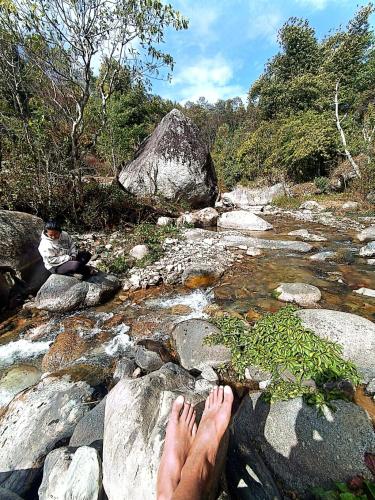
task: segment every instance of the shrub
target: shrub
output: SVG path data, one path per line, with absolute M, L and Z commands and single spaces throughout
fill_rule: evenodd
M 319 193 L 324 194 L 326 194 L 329 190 L 329 179 L 326 177 L 315 177 L 314 179 L 314 183 L 316 187 L 319 191 Z
M 299 197 L 293 197 L 286 195 L 279 195 L 274 198 L 271 203 L 272 205 L 280 208 L 289 209 L 296 209 L 301 205 L 302 201 L 303 200 Z

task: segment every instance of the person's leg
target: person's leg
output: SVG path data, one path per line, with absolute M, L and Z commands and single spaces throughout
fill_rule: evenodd
M 54 268 L 54 273 L 57 274 L 64 274 L 62 275 L 70 274 L 81 273 L 80 268 L 81 270 L 82 265 L 79 261 L 73 260 L 64 263 Z
M 193 406 L 184 401 L 184 396 L 179 396 L 174 402 L 172 408 L 167 427 L 163 452 L 159 468 L 157 482 L 157 500 L 171 500 L 173 493 L 177 486 L 180 479 L 181 471 L 186 459 L 196 433 L 195 415 L 195 411 Z
M 76 260 L 80 262 L 84 265 L 86 265 L 90 260 L 92 256 L 92 255 L 90 252 L 86 251 L 79 251 L 77 255 Z
M 207 490 L 208 485 L 214 469 L 217 454 L 221 440 L 229 424 L 233 399 L 233 393 L 229 386 L 214 388 L 207 399 L 201 421 L 194 441 L 181 472 L 181 479 L 172 497 L 173 500 L 202 500 Z

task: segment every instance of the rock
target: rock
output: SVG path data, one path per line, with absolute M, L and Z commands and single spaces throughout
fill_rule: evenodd
M 20 495 L 24 495 L 31 487 L 43 464 L 44 457 L 52 450 L 56 443 L 71 436 L 77 423 L 87 412 L 89 408 L 85 402 L 90 399 L 93 390 L 84 382 L 72 382 L 68 380 L 48 377 L 32 388 L 17 397 L 10 403 L 0 421 L 0 447 L 2 451 L 0 455 L 0 486 L 8 489 Z
M 41 373 L 39 369 L 31 365 L 25 365 L 21 365 L 11 368 L 0 380 L 0 410 L 6 407 L 18 393 L 36 384 L 41 379 Z
M 375 255 L 375 241 L 372 241 L 360 249 L 359 255 L 363 257 L 371 257 Z
M 207 287 L 213 284 L 221 277 L 223 273 L 223 269 L 216 268 L 211 265 L 197 263 L 189 266 L 185 269 L 182 275 L 182 281 L 183 285 L 189 288 L 193 289 L 203 287 Z
M 325 237 L 318 235 L 310 233 L 309 232 L 309 231 L 305 229 L 301 229 L 299 230 L 292 231 L 287 234 L 290 236 L 296 236 L 298 240 L 298 238 L 302 239 L 304 241 L 319 242 L 328 241 Z
M 334 169 L 330 177 L 330 182 L 329 186 L 331 190 L 336 191 L 344 191 L 348 185 L 353 179 L 357 177 L 357 175 L 349 161 L 345 160 L 339 165 Z M 360 164 L 362 160 L 357 157 L 356 156 L 355 161 Z
M 257 382 L 261 382 L 270 381 L 272 377 L 272 373 L 268 372 L 262 370 L 257 367 L 252 366 L 248 366 L 250 367 L 245 368 L 245 377 L 247 380 L 251 380 Z
M 372 225 L 357 233 L 357 236 L 356 236 L 359 241 L 364 242 L 371 240 L 375 240 L 375 225 Z
M 177 225 L 181 225 L 186 224 L 194 225 L 194 227 L 211 227 L 216 226 L 217 221 L 219 214 L 213 207 L 208 207 L 203 209 L 196 211 L 184 214 L 177 219 Z
M 308 257 L 312 260 L 321 261 L 325 261 L 329 259 L 333 259 L 335 257 L 336 253 L 332 251 L 322 251 Z
M 375 439 L 371 424 L 366 412 L 355 404 L 341 400 L 332 402 L 336 412 L 325 407 L 321 416 L 314 407 L 306 405 L 300 397 L 287 401 L 278 401 L 270 405 L 264 402 L 258 393 L 244 398 L 233 420 L 232 428 L 233 436 L 236 446 L 259 450 L 267 465 L 275 476 L 279 478 L 286 489 L 296 490 L 303 495 L 316 486 L 327 487 L 334 481 L 345 481 L 358 474 L 370 478 L 371 474 L 364 464 L 364 452 L 375 452 Z
M 123 168 L 119 176 L 119 181 L 125 190 L 139 197 L 159 197 L 173 201 L 184 202 L 193 208 L 197 208 L 212 205 L 217 195 L 217 181 L 212 159 L 198 129 L 193 122 L 177 109 L 174 109 L 164 117 L 151 136 L 146 139 L 136 154 L 135 159 Z
M 228 363 L 231 359 L 231 355 L 230 350 L 222 345 L 208 345 L 204 343 L 205 338 L 213 334 L 218 334 L 219 330 L 213 325 L 206 321 L 198 319 L 191 319 L 179 323 L 172 331 L 172 335 L 176 345 L 176 349 L 179 356 L 181 364 L 185 369 L 190 370 L 194 369 L 202 371 L 207 365 L 213 368 L 217 368 L 221 365 Z
M 206 380 L 210 382 L 214 382 L 216 383 L 219 379 L 218 375 L 212 367 L 207 365 L 208 366 L 204 366 L 202 371 L 201 373 L 201 377 Z
M 375 259 L 368 259 L 367 262 L 367 264 L 371 265 L 375 265 Z
M 245 236 L 240 234 L 224 234 L 221 239 L 221 241 L 225 246 L 230 247 L 237 247 L 241 244 L 251 247 L 256 248 L 270 250 L 280 250 L 293 251 L 305 253 L 310 251 L 314 248 L 309 243 L 303 242 L 291 241 L 277 240 L 273 240 L 263 239 Z
M 368 196 L 367 194 L 366 199 L 369 203 L 374 204 L 375 204 L 375 191 L 368 193 Z
M 357 294 L 366 296 L 371 297 L 375 297 L 375 290 L 363 287 L 353 291 L 355 292 L 353 293 L 357 293 Z
M 174 225 L 175 219 L 174 219 L 170 217 L 159 217 L 156 224 L 159 226 L 163 226 Z
M 346 211 L 357 211 L 359 206 L 359 203 L 357 202 L 347 201 L 349 202 L 345 202 L 342 206 L 342 209 Z
M 134 360 L 126 358 L 122 358 L 117 361 L 115 370 L 113 376 L 114 382 L 117 383 L 120 379 L 125 378 L 131 378 L 134 371 L 137 367 L 137 366 Z
M 202 378 L 195 381 L 195 392 L 199 393 L 205 397 L 209 394 L 213 387 L 214 387 L 218 384 L 216 382 L 210 381 L 207 380 Z
M 135 362 L 144 372 L 149 373 L 159 370 L 163 365 L 164 363 L 158 353 L 153 351 L 149 350 L 142 346 L 137 346 L 135 352 Z
M 102 446 L 104 431 L 104 421 L 106 401 L 106 397 L 104 397 L 97 405 L 90 409 L 77 424 L 71 437 L 69 443 L 69 447 L 92 446 L 98 446 L 99 448 Z
M 326 209 L 325 208 L 317 202 L 313 200 L 312 200 L 304 202 L 300 205 L 299 209 L 304 210 L 308 210 L 320 212 Z
M 3 500 L 23 500 L 21 497 L 11 491 L 7 489 L 3 488 L 0 487 L 0 499 Z
M 355 363 L 359 371 L 365 382 L 375 377 L 375 365 L 373 353 L 375 352 L 375 327 L 374 323 L 360 316 L 348 313 L 338 311 L 323 309 L 307 309 L 296 312 L 302 320 L 303 325 L 308 328 L 321 337 L 339 343 L 343 348 L 343 357 Z
M 106 406 L 103 456 L 103 476 L 104 488 L 109 500 L 149 499 L 156 498 L 156 478 L 165 435 L 166 426 L 172 403 L 178 394 L 183 394 L 192 404 L 202 401 L 203 397 L 194 393 L 194 378 L 181 368 L 169 362 L 159 370 L 148 375 L 135 380 L 122 379 L 109 393 Z
M 311 305 L 317 302 L 321 299 L 321 293 L 319 289 L 313 285 L 301 283 L 283 283 L 275 290 L 278 300 L 285 302 L 291 302 L 303 306 Z
M 222 214 L 219 218 L 217 222 L 217 226 L 224 228 L 244 230 L 259 231 L 264 231 L 272 229 L 273 227 L 271 224 L 252 213 L 242 210 L 235 210 L 237 211 L 227 212 Z
M 256 248 L 250 247 L 252 248 L 247 248 L 246 253 L 246 255 L 253 257 L 262 255 L 262 251 L 258 248 Z
M 375 393 L 375 378 L 373 378 L 367 385 L 365 391 L 366 394 L 370 396 L 373 396 Z
M 81 281 L 71 276 L 52 274 L 36 295 L 35 308 L 46 310 L 52 312 L 65 312 L 84 307 L 88 307 L 98 305 L 112 296 L 121 286 L 120 281 L 114 276 L 99 272 L 97 275 L 92 276 L 85 281 Z
M 62 448 L 55 450 L 48 455 L 46 460 L 44 469 L 43 480 L 38 492 L 40 500 L 59 499 L 99 500 L 100 495 L 102 488 L 101 465 L 98 453 L 95 449 L 85 446 L 77 449 L 74 453 L 67 448 Z
M 140 244 L 142 245 L 137 245 L 132 248 L 129 253 L 130 255 L 131 256 L 137 260 L 140 260 L 147 256 L 149 253 L 149 249 L 146 245 Z
M 285 194 L 285 186 L 281 183 L 269 187 L 253 188 L 238 186 L 232 191 L 222 194 L 222 200 L 224 204 L 240 208 L 245 208 L 256 205 L 261 206 L 270 204 L 275 197 Z
M 14 307 L 19 304 L 15 300 L 15 296 L 22 298 L 26 297 L 30 293 L 38 290 L 47 278 L 49 273 L 44 267 L 42 260 L 38 251 L 38 247 L 42 230 L 44 226 L 43 221 L 38 217 L 25 213 L 14 211 L 0 210 L 0 310 L 5 307 Z

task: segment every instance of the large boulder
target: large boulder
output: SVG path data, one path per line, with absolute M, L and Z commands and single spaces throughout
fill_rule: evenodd
M 349 313 L 331 310 L 321 309 L 305 309 L 297 312 L 304 326 L 310 329 L 319 336 L 338 343 L 343 347 L 343 354 L 344 358 L 350 360 L 356 364 L 363 379 L 367 382 L 375 376 L 375 361 L 374 357 L 375 347 L 375 324 L 365 318 Z
M 124 167 L 119 176 L 119 181 L 126 191 L 140 197 L 156 197 L 179 202 L 183 201 L 193 208 L 198 208 L 212 205 L 217 195 L 217 181 L 213 163 L 210 155 L 197 127 L 180 110 L 174 109 L 164 117 L 151 136 L 146 139 L 138 151 L 134 160 Z
M 241 186 L 237 186 L 233 191 L 229 192 L 223 193 L 221 198 L 224 204 L 240 208 L 245 208 L 253 206 L 269 205 L 276 196 L 284 195 L 286 193 L 285 186 L 281 183 L 275 185 L 258 188 L 250 188 Z
M 48 377 L 32 388 L 16 397 L 8 406 L 0 421 L 0 486 L 8 489 L 22 496 L 31 488 L 43 465 L 44 458 L 54 447 L 56 443 L 71 436 L 77 423 L 90 409 L 86 403 L 90 400 L 93 390 L 84 382 L 75 382 L 62 378 Z
M 375 451 L 375 436 L 367 413 L 357 405 L 341 400 L 332 402 L 335 411 L 325 407 L 321 415 L 315 408 L 304 403 L 302 398 L 276 402 L 270 405 L 262 400 L 259 392 L 244 398 L 239 409 L 234 418 L 232 426 L 233 436 L 237 446 L 259 450 L 264 460 L 275 476 L 280 480 L 286 489 L 295 490 L 303 494 L 317 486 L 328 487 L 335 481 L 345 481 L 358 474 L 370 479 L 371 474 L 364 464 L 364 453 Z
M 231 353 L 229 349 L 222 345 L 209 345 L 205 343 L 205 339 L 211 335 L 219 334 L 220 332 L 217 327 L 204 320 L 196 319 L 190 319 L 177 324 L 172 333 L 176 346 L 176 350 L 180 358 L 181 363 L 183 367 L 189 370 L 193 369 L 202 371 L 207 366 L 215 368 L 227 363 L 231 360 Z
M 215 208 L 207 207 L 193 212 L 188 212 L 180 216 L 177 220 L 177 225 L 189 224 L 195 227 L 211 227 L 216 226 L 219 214 Z
M 224 213 L 218 218 L 217 225 L 222 228 L 243 230 L 258 231 L 264 231 L 272 229 L 273 227 L 271 224 L 254 214 L 250 212 L 243 210 L 238 210 Z
M 69 446 L 72 447 L 88 446 L 92 445 L 101 448 L 102 446 L 104 431 L 104 420 L 106 401 L 106 397 L 105 397 L 81 419 L 76 426 L 69 442 Z
M 114 276 L 103 273 L 99 273 L 86 280 L 82 281 L 72 276 L 52 274 L 36 295 L 35 308 L 46 310 L 52 312 L 65 312 L 84 307 L 94 306 L 103 302 L 112 296 L 121 286 L 120 281 Z
M 37 290 L 47 278 L 49 274 L 44 267 L 38 249 L 41 233 L 43 229 L 43 221 L 38 217 L 25 213 L 13 211 L 0 210 L 0 308 L 8 306 L 12 296 L 15 294 L 24 294 Z
M 103 459 L 103 481 L 106 494 L 109 500 L 149 499 L 156 498 L 156 480 L 165 434 L 166 426 L 172 403 L 178 394 L 184 394 L 187 400 L 193 404 L 202 401 L 202 397 L 194 393 L 194 378 L 186 371 L 174 364 L 168 363 L 159 370 L 139 379 L 121 379 L 107 396 L 105 416 Z

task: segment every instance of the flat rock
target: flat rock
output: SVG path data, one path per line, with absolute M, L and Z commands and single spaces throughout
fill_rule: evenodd
M 316 334 L 323 338 L 339 343 L 343 348 L 343 357 L 355 363 L 359 371 L 365 382 L 375 377 L 375 362 L 374 358 L 375 346 L 375 327 L 374 323 L 360 316 L 349 313 L 324 309 L 307 309 L 296 312 L 301 319 L 304 326 L 310 329 Z
M 313 200 L 310 200 L 305 202 L 300 205 L 299 209 L 303 210 L 307 210 L 319 212 L 325 210 L 325 207 L 324 207 L 317 202 Z
M 36 295 L 35 308 L 46 310 L 52 312 L 65 312 L 80 308 L 98 305 L 112 296 L 121 286 L 120 281 L 114 276 L 105 274 L 101 272 L 83 281 L 71 276 L 52 274 Z
M 303 283 L 282 283 L 276 290 L 278 300 L 285 302 L 289 302 L 296 303 L 299 305 L 304 306 L 313 304 L 317 302 L 321 299 L 321 294 L 320 290 L 316 287 L 312 285 Z
M 103 481 L 106 494 L 109 500 L 149 499 L 156 498 L 156 479 L 165 436 L 166 426 L 172 404 L 177 395 L 183 394 L 187 400 L 194 404 L 202 401 L 203 397 L 193 392 L 195 380 L 188 372 L 176 365 L 168 363 L 159 370 L 139 379 L 132 380 L 122 379 L 110 392 L 107 397 L 105 421 L 103 457 Z
M 287 234 L 290 236 L 294 236 L 304 241 L 319 242 L 328 241 L 325 237 L 311 233 L 307 230 L 305 229 L 302 229 L 298 230 L 292 231 Z
M 341 400 L 332 402 L 336 412 L 325 407 L 322 415 L 314 408 L 304 403 L 301 397 L 287 401 L 279 401 L 269 405 L 260 398 L 260 392 L 245 397 L 233 420 L 232 429 L 235 442 L 239 447 L 245 446 L 258 449 L 273 474 L 280 479 L 285 488 L 304 493 L 316 486 L 327 487 L 334 481 L 345 481 L 358 474 L 370 479 L 371 474 L 364 463 L 364 452 L 375 452 L 375 438 L 369 418 L 365 411 L 355 404 Z
M 74 382 L 61 378 L 48 377 L 32 388 L 18 396 L 10 403 L 0 421 L 0 447 L 2 451 L 0 455 L 0 486 L 8 489 L 22 496 L 29 491 L 41 468 L 45 457 L 53 448 L 56 443 L 71 436 L 77 423 L 87 412 L 89 408 L 86 402 L 91 398 L 92 390 L 85 382 Z
M 364 242 L 368 241 L 375 240 L 375 225 L 372 225 L 359 232 L 356 236 L 359 241 Z
M 318 261 L 325 261 L 331 259 L 335 257 L 336 253 L 332 251 L 323 251 L 312 255 L 309 257 L 311 260 Z
M 237 186 L 233 191 L 229 192 L 223 193 L 221 198 L 223 203 L 227 205 L 231 205 L 240 208 L 245 208 L 253 206 L 262 206 L 270 204 L 275 197 L 285 194 L 285 186 L 281 183 L 275 185 L 258 188 L 250 188 L 241 186 Z
M 375 241 L 372 241 L 360 249 L 359 255 L 363 257 L 371 257 L 375 255 Z
M 354 293 L 358 293 L 357 294 L 366 296 L 371 297 L 375 297 L 375 290 L 373 289 L 371 289 L 363 287 L 355 290 L 354 289 Z
M 241 244 L 250 247 L 263 249 L 268 250 L 278 250 L 293 251 L 297 252 L 306 253 L 312 250 L 313 246 L 311 244 L 304 242 L 265 239 L 249 237 L 239 234 L 234 234 L 226 235 L 224 234 L 221 240 L 225 246 L 232 247 L 237 246 Z
M 213 204 L 217 195 L 217 181 L 214 166 L 208 149 L 197 126 L 179 110 L 174 109 L 164 117 L 151 135 L 142 144 L 136 154 L 135 159 L 124 167 L 119 176 L 119 181 L 125 190 L 139 197 L 160 197 L 164 199 L 179 202 L 183 201 L 193 208 L 207 207 Z
M 256 231 L 264 231 L 272 229 L 273 227 L 271 224 L 254 214 L 250 212 L 243 210 L 237 210 L 229 212 L 223 213 L 218 219 L 217 224 L 219 227 L 233 229 Z
M 231 354 L 229 349 L 222 345 L 208 345 L 204 343 L 205 338 L 212 334 L 216 334 L 220 332 L 215 326 L 205 320 L 195 319 L 191 319 L 179 323 L 172 331 L 172 335 L 176 345 L 177 352 L 180 358 L 181 364 L 185 369 L 190 370 L 194 369 L 202 371 L 206 365 L 214 368 L 229 362 L 231 359 Z

